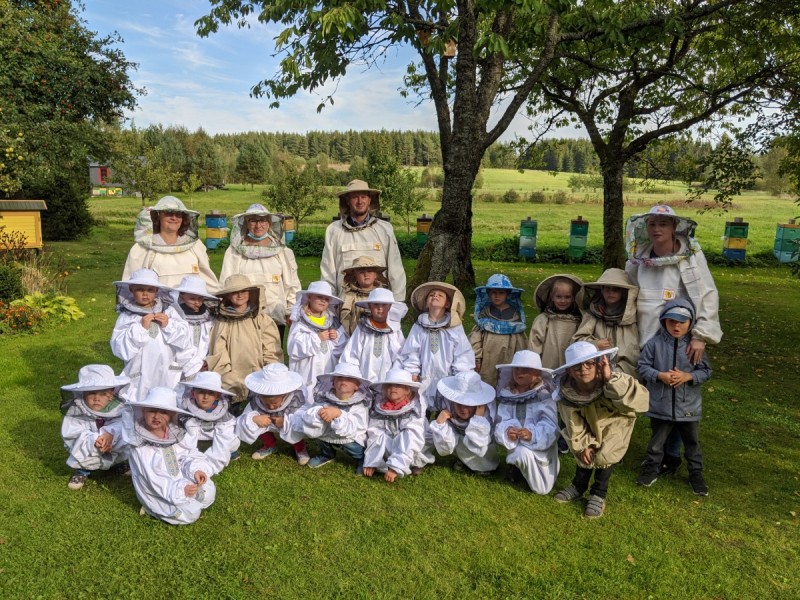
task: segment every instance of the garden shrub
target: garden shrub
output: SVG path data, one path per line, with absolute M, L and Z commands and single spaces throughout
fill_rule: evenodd
M 22 305 L 14 306 L 10 306 L 5 303 L 0 301 L 0 334 L 30 333 L 38 330 L 46 318 L 39 309 L 32 307 Z
M 22 285 L 20 269 L 15 265 L 10 263 L 4 264 L 0 264 L 0 301 L 8 303 L 21 297 L 24 295 L 24 290 Z
M 553 203 L 561 205 L 567 203 L 568 197 L 567 193 L 563 190 L 559 190 L 554 192 L 552 196 Z
M 521 198 L 520 193 L 513 189 L 508 189 L 502 196 L 502 203 L 516 203 L 520 202 Z
M 68 296 L 51 294 L 34 293 L 27 295 L 20 299 L 16 300 L 11 303 L 12 308 L 22 307 L 32 309 L 39 311 L 44 318 L 67 322 L 84 318 L 85 314 L 81 311 L 74 298 Z
M 542 191 L 534 191 L 529 194 L 528 201 L 531 203 L 540 204 L 544 204 L 546 200 L 546 194 Z

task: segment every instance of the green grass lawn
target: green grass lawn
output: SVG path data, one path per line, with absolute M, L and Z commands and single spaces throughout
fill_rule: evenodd
M 650 432 L 645 418 L 639 419 L 628 455 L 611 480 L 606 516 L 594 522 L 582 519 L 580 505 L 561 505 L 506 483 L 501 474 L 483 479 L 453 472 L 445 458 L 419 477 L 388 484 L 355 477 L 352 464 L 338 462 L 317 470 L 298 467 L 287 448 L 263 462 L 254 462 L 245 445 L 242 458 L 216 477 L 217 501 L 194 526 L 174 527 L 138 515 L 139 506 L 128 478 L 103 474 L 91 478 L 80 493 L 66 489 L 70 472 L 60 437 L 59 386 L 75 381 L 79 367 L 92 361 L 122 366 L 109 351 L 108 339 L 115 320 L 112 281 L 119 278 L 131 240 L 129 219 L 126 227 L 96 228 L 87 240 L 51 245 L 67 263 L 69 291 L 87 314 L 87 319 L 36 335 L 0 339 L 0 598 L 154 597 L 313 598 L 319 597 L 690 598 L 800 598 L 798 511 L 800 507 L 800 357 L 797 348 L 800 335 L 800 283 L 784 268 L 712 268 L 721 295 L 722 344 L 710 352 L 715 374 L 704 391 L 705 417 L 700 428 L 710 497 L 692 496 L 685 469 L 645 490 L 634 483 Z M 500 270 L 525 290 L 529 324 L 533 317 L 532 292 L 538 281 L 564 267 L 541 264 L 476 263 L 478 281 Z M 204 212 L 214 206 L 233 214 L 256 197 L 246 192 L 230 192 L 228 196 L 196 195 L 194 206 Z M 129 200 L 93 200 L 92 207 L 110 221 L 136 213 Z M 303 285 L 318 277 L 318 259 L 299 260 Z M 564 458 L 556 489 L 568 484 L 574 471 L 573 458 Z M 568 270 L 590 281 L 600 275 L 600 267 L 580 265 Z M 574 213 L 574 207 L 543 206 L 563 211 L 553 223 Z M 222 254 L 212 254 L 212 265 L 218 273 Z M 476 223 L 486 228 L 485 213 L 476 211 Z M 507 206 L 487 205 L 512 218 Z M 764 222 L 777 220 L 774 210 Z

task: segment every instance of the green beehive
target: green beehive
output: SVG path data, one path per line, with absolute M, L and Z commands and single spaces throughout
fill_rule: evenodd
M 798 262 L 798 242 L 800 242 L 800 224 L 797 224 L 793 218 L 785 224 L 777 224 L 774 248 L 774 255 L 780 263 Z
M 532 221 L 529 215 L 526 219 L 521 221 L 520 228 L 519 257 L 520 256 L 527 258 L 535 258 L 536 254 L 536 244 L 538 225 L 537 221 L 533 220 Z
M 428 235 L 433 219 L 425 214 L 421 215 L 423 216 L 417 218 L 417 230 L 416 239 L 419 246 L 424 246 L 427 241 Z
M 749 224 L 743 221 L 742 217 L 735 217 L 732 222 L 726 222 L 725 227 L 725 234 L 723 238 L 723 257 L 729 260 L 744 260 L 746 256 L 748 230 Z
M 581 258 L 584 254 L 586 249 L 588 236 L 589 222 L 583 219 L 582 216 L 578 216 L 577 219 L 571 221 L 569 241 L 568 254 L 569 258 Z

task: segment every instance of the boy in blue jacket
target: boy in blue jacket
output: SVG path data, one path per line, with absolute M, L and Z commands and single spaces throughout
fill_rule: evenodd
M 645 414 L 651 417 L 652 432 L 641 474 L 637 480 L 638 484 L 648 487 L 657 480 L 664 455 L 664 445 L 672 429 L 678 430 L 684 445 L 690 484 L 695 495 L 708 496 L 708 489 L 702 474 L 703 462 L 699 441 L 699 421 L 702 415 L 701 387 L 711 376 L 711 366 L 705 353 L 698 364 L 693 365 L 687 354 L 695 312 L 692 303 L 684 298 L 667 302 L 660 316 L 661 330 L 646 343 L 641 352 L 637 368 L 650 393 L 649 411 Z

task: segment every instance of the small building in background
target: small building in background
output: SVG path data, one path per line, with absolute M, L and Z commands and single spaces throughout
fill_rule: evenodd
M 89 161 L 89 175 L 92 191 L 92 196 L 96 197 L 115 196 L 123 196 L 123 189 L 121 185 L 114 181 L 114 173 L 110 166 L 99 162 Z
M 20 244 L 23 248 L 42 250 L 43 245 L 41 219 L 41 211 L 48 210 L 44 200 L 0 200 L 0 224 L 4 245 L 14 244 L 14 239 L 24 236 L 24 243 Z M 10 248 L 0 248 L 1 251 Z

